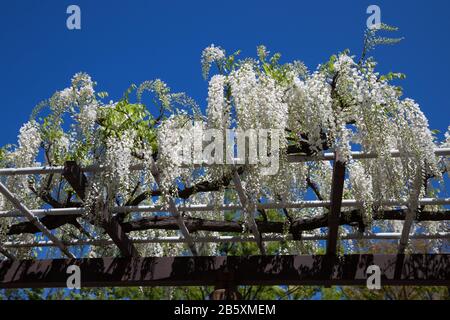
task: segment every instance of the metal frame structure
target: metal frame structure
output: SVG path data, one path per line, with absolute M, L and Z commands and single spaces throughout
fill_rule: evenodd
M 175 198 L 168 198 L 168 206 L 123 206 L 113 208 L 111 214 L 105 210 L 103 226 L 111 240 L 100 239 L 78 240 L 66 242 L 59 240 L 43 222 L 45 218 L 70 217 L 74 219 L 83 215 L 85 209 L 76 207 L 30 210 L 0 181 L 0 192 L 17 210 L 0 213 L 0 218 L 11 217 L 26 217 L 34 229 L 43 233 L 49 240 L 29 242 L 20 241 L 0 243 L 0 253 L 7 258 L 0 263 L 0 288 L 63 286 L 64 272 L 58 274 L 65 265 L 77 264 L 88 270 L 83 286 L 162 285 L 219 285 L 220 274 L 232 272 L 229 282 L 236 284 L 312 284 L 316 285 L 361 284 L 366 275 L 361 273 L 362 268 L 378 261 L 383 265 L 386 284 L 395 285 L 441 285 L 450 286 L 449 262 L 450 256 L 446 254 L 426 255 L 404 255 L 409 239 L 450 239 L 450 233 L 424 234 L 410 234 L 414 220 L 419 220 L 415 210 L 408 208 L 395 212 L 386 212 L 380 216 L 380 220 L 390 217 L 405 221 L 402 233 L 359 233 L 338 237 L 339 226 L 350 222 L 340 213 L 343 207 L 361 207 L 361 203 L 355 200 L 343 199 L 343 194 L 346 166 L 337 153 L 324 153 L 318 156 L 299 154 L 289 154 L 289 162 L 321 161 L 334 161 L 330 201 L 317 200 L 293 202 L 280 201 L 275 203 L 254 203 L 248 198 L 242 185 L 237 167 L 233 171 L 232 181 L 241 204 L 216 206 L 208 205 L 177 205 Z M 207 226 L 182 216 L 181 212 L 208 210 L 242 210 L 248 219 L 251 236 L 195 236 L 190 230 L 209 230 Z M 328 215 L 317 220 L 304 230 L 300 228 L 288 235 L 275 235 L 281 226 L 268 222 L 264 224 L 255 219 L 256 210 L 300 208 L 308 208 L 325 207 L 329 209 Z M 105 170 L 98 166 L 82 168 L 72 161 L 61 167 L 7 168 L 0 169 L 0 176 L 61 174 L 75 191 L 81 200 L 85 199 L 86 173 Z M 161 229 L 180 230 L 181 236 L 176 237 L 142 238 L 132 238 L 128 235 L 133 226 L 121 223 L 120 216 L 132 212 L 166 212 L 171 215 L 161 220 L 149 218 L 144 223 L 163 224 Z M 352 239 L 399 240 L 397 255 L 346 255 L 339 257 L 337 253 L 338 241 Z M 260 250 L 260 256 L 250 257 L 198 257 L 197 242 L 255 242 Z M 326 254 L 322 256 L 266 256 L 265 241 L 327 241 Z M 134 245 L 144 243 L 186 243 L 193 257 L 153 258 L 141 258 Z M 69 258 L 50 260 L 17 260 L 11 252 L 10 248 L 26 248 L 30 247 L 57 247 Z M 120 250 L 122 258 L 76 259 L 68 247 L 85 245 L 96 246 L 116 245 Z M 450 198 L 438 199 L 419 199 L 419 205 L 450 205 Z M 328 236 L 315 236 L 301 235 L 301 231 L 316 229 L 320 227 L 328 227 Z M 444 211 L 437 217 L 430 213 L 420 216 L 424 220 L 449 220 L 449 211 Z M 157 184 L 160 184 L 159 169 L 152 158 L 150 170 Z M 352 159 L 375 158 L 375 154 L 352 152 Z M 380 204 L 403 207 L 408 204 L 403 201 L 392 200 Z M 450 156 L 450 148 L 435 149 L 435 154 L 439 156 Z M 223 230 L 239 230 L 242 226 L 230 223 Z M 397 157 L 407 156 L 393 149 L 390 156 Z M 143 170 L 145 165 L 135 165 L 130 170 Z M 189 271 L 180 271 L 182 263 L 190 267 Z M 112 272 L 106 267 L 116 266 Z M 51 270 L 48 272 L 37 272 L 36 270 Z M 273 271 L 275 264 L 279 269 Z M 210 224 L 219 223 L 210 220 Z

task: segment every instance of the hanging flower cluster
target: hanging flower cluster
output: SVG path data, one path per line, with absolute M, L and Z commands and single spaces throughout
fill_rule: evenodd
M 218 63 L 223 62 L 221 61 L 225 59 L 225 51 L 219 47 L 215 47 L 213 43 L 211 46 L 205 49 L 204 50 L 202 54 L 201 60 L 202 66 L 202 73 L 205 80 L 208 76 L 211 66 L 211 64 L 216 63 Z
M 120 137 L 108 137 L 106 144 L 105 167 L 107 168 L 104 177 L 108 185 L 112 185 L 117 186 L 117 190 L 126 195 L 128 190 L 130 187 L 130 169 L 132 162 L 132 149 L 134 142 L 134 132 L 126 132 Z
M 308 136 L 308 141 L 314 151 L 318 151 L 322 149 L 323 142 L 323 135 L 327 129 L 334 128 L 335 124 L 333 111 L 330 85 L 326 82 L 326 77 L 323 73 L 315 72 L 304 81 L 300 79 L 296 78 L 293 86 L 290 90 L 287 99 L 289 106 L 289 126 L 293 132 L 302 133 Z
M 39 124 L 33 120 L 26 123 L 21 127 L 19 136 L 18 137 L 18 147 L 11 156 L 12 156 L 17 167 L 25 167 L 32 166 L 35 162 L 40 146 L 42 142 L 41 134 Z
M 450 148 L 450 126 L 449 126 L 447 131 L 445 134 L 445 141 L 442 143 L 442 147 Z M 448 158 L 443 158 L 445 159 L 444 162 L 446 166 L 446 172 L 450 174 L 450 159 Z
M 366 216 L 364 217 L 369 220 L 371 219 L 372 207 L 374 199 L 372 187 L 372 177 L 366 172 L 364 167 L 360 161 L 354 161 L 349 165 L 350 179 L 352 193 L 357 201 L 363 202 L 363 204 Z
M 211 79 L 209 84 L 207 116 L 208 116 L 208 126 L 211 128 L 215 128 L 224 130 L 228 128 L 230 124 L 229 121 L 229 110 L 227 110 L 227 103 L 225 97 L 225 93 L 226 77 L 222 75 L 214 75 Z

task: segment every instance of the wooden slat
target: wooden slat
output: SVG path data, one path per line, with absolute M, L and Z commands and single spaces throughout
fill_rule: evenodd
M 341 209 L 342 205 L 342 201 L 344 185 L 345 175 L 345 164 L 336 154 L 336 159 L 334 163 L 333 170 L 332 182 L 330 200 L 330 207 L 328 217 L 328 230 L 327 253 L 329 255 L 336 255 L 337 251 L 337 241 Z
M 400 286 L 406 285 L 423 286 L 450 286 L 450 255 L 445 254 L 381 255 L 358 254 L 354 255 L 345 255 L 339 258 L 326 255 L 288 256 L 243 256 L 197 257 L 121 258 L 69 259 L 43 260 L 7 260 L 0 262 L 0 288 L 30 288 L 65 287 L 67 278 L 66 270 L 69 265 L 79 265 L 81 272 L 81 287 L 140 286 L 225 286 L 224 278 L 232 279 L 232 285 L 312 285 L 316 286 L 349 285 L 366 285 L 367 277 L 367 268 L 371 265 L 379 265 L 381 272 L 381 285 Z M 399 259 L 403 260 L 402 273 L 395 277 L 395 267 Z
M 74 190 L 80 199 L 81 200 L 85 200 L 85 195 L 87 183 L 87 179 L 80 166 L 74 161 L 67 161 L 64 166 L 63 176 L 70 185 Z

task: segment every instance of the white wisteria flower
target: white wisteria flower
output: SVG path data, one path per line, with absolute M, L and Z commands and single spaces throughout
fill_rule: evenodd
M 14 159 L 15 165 L 18 167 L 23 166 L 21 167 L 32 166 L 35 162 L 35 160 L 42 142 L 40 127 L 36 121 L 32 120 L 23 125 L 20 130 L 20 133 L 18 137 L 18 147 L 12 155 Z
M 132 163 L 132 151 L 134 139 L 134 132 L 126 132 L 120 137 L 109 137 L 106 143 L 106 150 L 105 165 L 107 169 L 105 172 L 105 178 L 108 182 L 109 185 L 114 185 L 125 195 L 130 187 L 130 167 Z
M 216 63 L 221 63 L 225 58 L 225 52 L 222 48 L 214 46 L 214 44 L 212 44 L 212 45 L 204 49 L 202 53 L 201 61 L 203 77 L 206 79 L 208 77 L 211 66 L 211 64 Z

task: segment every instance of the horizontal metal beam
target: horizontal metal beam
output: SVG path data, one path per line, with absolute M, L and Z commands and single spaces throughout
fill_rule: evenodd
M 206 243 L 255 242 L 255 238 L 251 236 L 203 236 L 201 237 L 194 237 L 195 243 Z M 359 234 L 342 235 L 338 240 L 399 240 L 402 233 L 375 233 Z M 295 240 L 292 235 L 269 235 L 261 237 L 263 242 L 294 241 L 318 241 L 327 239 L 327 235 L 302 235 L 301 240 Z M 135 244 L 166 243 L 182 243 L 186 242 L 185 238 L 176 236 L 170 237 L 140 238 L 131 238 L 131 241 Z M 50 241 L 22 242 L 5 242 L 3 245 L 4 248 L 19 248 L 42 247 L 52 247 L 56 245 Z M 113 240 L 101 239 L 95 239 L 91 240 L 73 240 L 65 243 L 68 246 L 101 246 L 114 245 Z M 450 239 L 450 233 L 443 232 L 434 234 L 418 234 L 410 235 L 410 239 L 417 240 L 439 240 Z
M 333 161 L 335 158 L 335 152 L 326 152 L 316 156 L 307 156 L 299 154 L 300 155 L 288 155 L 288 161 L 292 163 L 300 162 L 313 161 Z M 370 153 L 358 151 L 353 151 L 349 154 L 351 154 L 351 158 L 356 160 L 363 159 L 367 159 L 376 158 L 379 156 L 375 153 Z M 450 148 L 435 148 L 434 152 L 436 156 L 450 156 Z M 408 157 L 409 155 L 402 152 L 398 150 L 391 150 L 390 153 L 391 157 L 396 158 L 404 157 Z
M 40 167 L 16 168 L 4 168 L 0 169 L 0 176 L 30 175 L 35 174 L 62 174 L 65 170 L 63 166 L 56 167 L 42 166 Z M 288 161 L 293 163 L 297 162 L 316 161 L 333 161 L 335 158 L 335 152 L 328 152 L 313 157 L 300 154 L 296 155 L 288 155 Z M 368 153 L 357 151 L 353 151 L 350 156 L 354 159 L 364 159 L 375 158 L 378 156 L 373 153 Z M 105 167 L 96 165 L 93 165 L 82 168 L 83 172 L 99 172 L 105 170 Z M 450 156 L 450 148 L 436 148 L 434 151 L 436 156 Z M 396 150 L 391 150 L 391 156 L 395 158 L 398 157 L 407 157 L 408 155 Z M 146 168 L 144 164 L 138 164 L 130 167 L 131 170 L 142 170 Z M 200 166 L 213 166 L 207 164 L 197 165 Z
M 316 285 L 320 286 L 343 285 L 365 285 L 367 280 L 367 268 L 372 265 L 378 265 L 381 271 L 381 285 L 450 286 L 450 255 L 444 254 L 382 255 L 361 254 L 363 255 L 347 255 L 339 257 L 323 255 L 295 256 L 238 256 L 200 257 L 122 258 L 70 259 L 4 261 L 0 263 L 0 288 L 44 288 L 65 287 L 68 276 L 67 268 L 72 265 L 79 266 L 81 273 L 81 287 L 144 286 L 197 286 L 214 285 L 223 282 L 224 275 L 236 285 Z M 402 260 L 402 273 L 395 275 L 395 265 Z
M 331 201 L 311 200 L 304 201 L 290 202 L 262 203 L 255 204 L 258 209 L 281 209 L 285 208 L 296 209 L 311 208 L 330 207 Z M 178 211 L 193 212 L 210 211 L 214 210 L 225 211 L 242 210 L 241 204 L 211 205 L 196 204 L 194 205 L 177 205 Z M 162 206 L 143 206 L 119 206 L 110 209 L 112 213 L 125 213 L 138 212 L 142 213 L 149 212 L 168 212 L 169 208 Z M 54 209 L 40 209 L 30 210 L 34 215 L 41 217 L 47 215 L 78 215 L 86 213 L 84 208 L 56 208 Z M 419 200 L 419 206 L 430 205 L 450 205 L 450 198 L 423 198 Z M 25 216 L 22 212 L 17 209 L 12 211 L 0 211 L 0 218 Z M 351 207 L 361 207 L 363 202 L 352 199 L 344 199 L 342 202 L 342 207 L 350 208 Z M 408 205 L 408 201 L 392 200 L 381 202 L 380 206 L 396 206 L 400 207 Z

